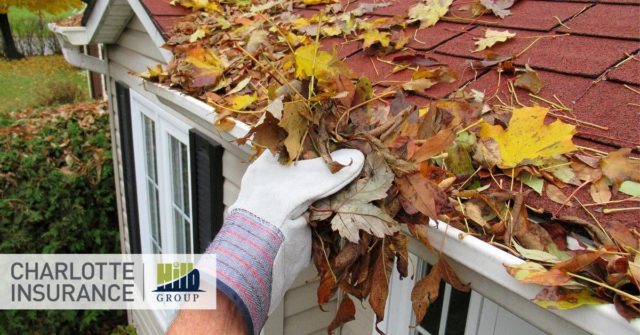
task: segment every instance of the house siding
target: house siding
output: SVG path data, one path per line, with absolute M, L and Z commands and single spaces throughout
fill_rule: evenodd
M 113 147 L 116 169 L 117 196 L 121 205 L 119 211 L 124 252 L 130 253 L 128 231 L 126 223 L 128 218 L 123 208 L 126 200 L 122 191 L 124 189 L 123 168 L 121 161 L 122 154 L 118 124 L 119 113 L 115 104 L 115 82 L 121 82 L 144 97 L 220 143 L 226 148 L 223 157 L 223 184 L 225 209 L 235 201 L 238 195 L 242 177 L 248 165 L 249 155 L 232 144 L 209 123 L 202 119 L 173 109 L 165 105 L 154 95 L 145 90 L 141 79 L 130 74 L 132 72 L 143 72 L 148 67 L 166 63 L 141 22 L 137 17 L 133 17 L 123 31 L 116 43 L 107 46 L 107 57 L 109 68 L 108 76 L 110 108 L 114 136 Z M 317 273 L 311 265 L 294 283 L 293 287 L 286 293 L 283 302 L 271 316 L 263 332 L 264 335 L 285 335 L 326 334 L 326 327 L 334 316 L 338 301 L 334 299 L 323 308 L 328 312 L 323 312 L 317 305 L 315 292 L 318 284 Z M 151 311 L 137 310 L 130 312 L 130 319 L 140 334 L 162 334 L 162 329 Z M 371 334 L 371 318 L 364 318 L 358 327 L 348 330 L 348 334 Z

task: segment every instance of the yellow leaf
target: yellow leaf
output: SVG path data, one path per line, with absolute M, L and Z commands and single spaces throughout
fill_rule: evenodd
M 363 48 L 367 48 L 376 43 L 380 43 L 382 47 L 387 47 L 390 43 L 390 33 L 386 32 L 381 32 L 376 29 L 372 30 L 368 30 L 359 36 L 364 40 L 363 44 Z
M 286 40 L 291 46 L 295 47 L 301 44 L 305 44 L 304 42 L 310 39 L 306 36 L 302 35 L 297 35 L 291 32 L 287 32 L 286 36 Z
M 243 110 L 257 100 L 257 96 L 255 92 L 253 95 L 246 95 L 234 96 L 227 99 L 227 101 L 232 109 L 237 110 Z
M 194 33 L 190 35 L 189 40 L 191 43 L 198 41 L 197 40 L 202 38 L 205 37 L 207 32 L 206 29 L 200 28 L 198 28 Z
M 190 8 L 194 11 L 205 11 L 209 13 L 222 13 L 222 9 L 220 5 L 217 1 L 213 0 L 175 0 L 171 1 L 172 6 L 178 4 L 186 8 Z
M 437 84 L 437 82 L 426 78 L 420 78 L 418 79 L 414 79 L 403 84 L 402 87 L 405 90 L 419 92 L 423 92 L 427 89 Z
M 311 5 L 328 4 L 332 4 L 338 2 L 335 0 L 303 0 L 304 4 Z
M 504 31 L 500 31 L 489 29 L 485 30 L 485 37 L 477 39 L 475 43 L 477 48 L 473 52 L 477 52 L 491 47 L 497 43 L 504 42 L 508 39 L 517 35 L 506 30 Z
M 202 48 L 197 48 L 189 51 L 188 55 L 185 59 L 186 62 L 191 64 L 200 69 L 219 74 L 224 70 L 225 66 L 224 62 L 211 50 L 206 50 Z
M 538 165 L 542 164 L 546 158 L 576 150 L 575 146 L 572 142 L 572 138 L 575 133 L 575 126 L 567 124 L 557 120 L 547 126 L 543 123 L 549 109 L 538 106 L 515 109 L 512 114 L 507 130 L 499 126 L 483 123 L 479 136 L 483 139 L 492 138 L 498 143 L 501 159 L 498 165 L 504 168 L 514 167 L 522 163 Z
M 289 161 L 291 161 L 297 157 L 302 149 L 302 143 L 310 123 L 303 115 L 307 112 L 307 106 L 302 100 L 285 103 L 282 119 L 279 123 L 279 126 L 286 130 L 288 135 L 283 142 L 289 155 Z
M 318 43 L 312 43 L 312 44 L 300 47 L 296 49 L 294 54 L 295 60 L 296 70 L 295 74 L 298 79 L 303 79 L 307 77 L 314 76 L 320 81 L 324 81 L 332 77 L 335 72 L 333 66 L 336 60 L 332 55 L 327 52 L 318 50 Z
M 326 36 L 337 36 L 341 34 L 342 34 L 342 30 L 336 25 L 332 25 L 328 26 L 323 26 L 321 29 L 323 35 Z
M 605 304 L 607 302 L 594 295 L 589 289 L 585 288 L 577 290 L 567 289 L 559 287 L 555 287 L 551 288 L 547 288 L 542 291 L 534 298 L 534 302 L 541 307 L 548 309 L 557 309 L 564 310 L 576 308 L 585 305 L 594 305 Z
M 408 13 L 409 19 L 410 17 L 409 23 L 413 22 L 420 21 L 420 28 L 426 28 L 435 25 L 439 20 L 442 17 L 447 13 L 452 2 L 452 0 L 427 0 L 426 4 L 422 3 L 415 5 L 409 9 Z

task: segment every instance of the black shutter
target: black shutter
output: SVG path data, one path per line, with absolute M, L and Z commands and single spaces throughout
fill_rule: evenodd
M 127 215 L 130 249 L 131 253 L 141 253 L 141 249 L 140 228 L 138 211 L 137 194 L 133 145 L 130 96 L 129 92 L 129 88 L 116 81 L 116 99 L 119 127 L 120 142 L 122 157 L 120 157 L 123 168 L 123 173 L 125 201 L 125 210 Z
M 217 143 L 211 140 L 201 133 L 192 128 L 189 135 L 190 143 L 191 179 L 193 206 L 194 245 L 197 252 L 204 252 L 213 238 L 221 228 L 223 221 L 223 187 L 222 160 L 223 148 Z

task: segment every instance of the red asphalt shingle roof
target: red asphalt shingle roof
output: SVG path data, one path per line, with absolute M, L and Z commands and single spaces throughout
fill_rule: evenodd
M 640 16 L 640 0 L 574 1 L 519 0 L 511 9 L 512 15 L 502 19 L 489 14 L 472 18 L 459 10 L 461 4 L 470 2 L 456 0 L 445 18 L 433 27 L 417 30 L 415 26 L 405 28 L 405 34 L 413 36 L 407 46 L 415 51 L 432 57 L 456 70 L 461 79 L 454 83 L 437 85 L 426 91 L 424 97 L 409 97 L 414 101 L 426 101 L 430 98 L 443 98 L 463 86 L 484 92 L 490 103 L 498 103 L 497 98 L 512 99 L 507 86 L 508 77 L 499 78 L 495 69 L 473 70 L 469 61 L 483 58 L 481 54 L 472 52 L 475 38 L 482 36 L 487 27 L 497 27 L 517 33 L 515 37 L 490 49 L 499 55 L 521 55 L 513 61 L 517 65 L 528 65 L 537 71 L 544 84 L 539 96 L 549 100 L 559 100 L 572 110 L 562 121 L 572 123 L 571 118 L 595 124 L 596 127 L 579 123 L 575 142 L 579 145 L 607 152 L 630 146 L 637 157 L 640 153 Z M 346 42 L 340 38 L 322 39 L 323 50 L 333 50 L 359 75 L 368 76 L 377 87 L 389 86 L 395 81 L 407 81 L 412 74 L 407 71 L 392 73 L 393 66 L 363 52 L 359 41 Z M 176 21 L 191 11 L 169 4 L 169 0 L 142 0 L 159 29 L 166 35 Z M 360 0 L 350 2 L 342 1 L 347 10 L 355 8 L 361 3 L 392 2 L 391 6 L 376 9 L 370 16 L 406 16 L 408 8 L 417 2 L 409 0 Z M 629 226 L 640 227 L 637 212 L 630 211 L 607 214 L 591 211 L 602 223 L 622 222 Z M 527 199 L 529 205 L 552 212 L 561 206 L 532 192 Z M 565 207 L 559 215 L 577 217 L 592 221 L 588 214 L 579 207 Z M 520 103 L 531 105 L 536 101 L 519 88 L 516 92 Z M 582 189 L 575 195 L 583 204 L 592 202 L 587 189 Z M 314 15 L 319 6 L 296 10 L 302 16 Z M 390 60 L 403 52 L 388 55 L 380 59 Z M 568 195 L 573 189 L 567 188 L 563 191 Z

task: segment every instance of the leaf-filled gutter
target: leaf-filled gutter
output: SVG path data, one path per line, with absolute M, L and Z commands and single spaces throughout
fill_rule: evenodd
M 284 1 L 175 1 L 195 11 L 175 25 L 166 46 L 175 55 L 167 70 L 159 66 L 141 75 L 146 79 L 174 86 L 216 108 L 218 114 L 214 126 L 223 131 L 233 129 L 237 120 L 253 126 L 239 144 L 251 139 L 256 155 L 267 149 L 278 155 L 282 164 L 294 164 L 297 160 L 322 157 L 333 172 L 343 168 L 328 155 L 338 148 L 357 148 L 368 156 L 361 176 L 344 190 L 311 206 L 307 219 L 313 230 L 313 261 L 319 272 L 318 303 L 323 306 L 339 291 L 344 293 L 335 319 L 329 326 L 330 332 L 354 317 L 353 299 L 368 300 L 379 322 L 383 319 L 393 261 L 402 277 L 408 274 L 407 237 L 400 232 L 403 225 L 428 248 L 427 225 L 430 219 L 442 221 L 528 261 L 522 265 L 508 266 L 504 270 L 522 282 L 546 286 L 534 300 L 541 307 L 564 309 L 613 301 L 619 313 L 627 319 L 639 317 L 640 257 L 637 232 L 622 223 L 601 224 L 591 212 L 613 203 L 622 205 L 615 210 L 632 210 L 639 205 L 640 163 L 627 148 L 606 154 L 586 150 L 574 144 L 575 126 L 554 116 L 562 111 L 561 102 L 548 107 L 526 106 L 515 100 L 497 105 L 488 105 L 482 92 L 461 89 L 442 99 L 419 99 L 432 87 L 458 81 L 462 75 L 438 60 L 405 47 L 412 36 L 404 33 L 409 25 L 423 28 L 435 25 L 450 11 L 451 0 L 432 0 L 418 3 L 408 9 L 406 17 L 371 17 L 366 15 L 388 3 L 361 4 L 348 11 L 339 4 L 324 0 Z M 513 37 L 514 33 L 489 29 L 476 39 L 476 52 L 485 52 L 485 59 L 469 65 L 470 69 L 489 69 L 509 78 L 510 89 L 538 93 L 544 84 L 533 69 L 514 67 L 511 56 L 491 54 L 490 48 Z M 394 54 L 392 72 L 411 71 L 410 81 L 390 82 L 382 90 L 342 62 L 324 40 L 340 43 L 360 42 L 364 52 L 375 57 Z M 430 304 L 437 298 L 439 284 L 443 279 L 459 290 L 467 290 L 442 255 L 427 276 L 417 282 L 411 296 L 417 321 L 423 318 Z M 561 216 L 558 211 L 533 208 L 527 201 L 532 195 L 543 197 L 563 207 L 581 207 L 593 220 Z M 509 16 L 512 2 L 479 1 L 467 9 L 476 16 L 489 12 L 501 17 Z M 574 194 L 588 188 L 593 203 L 583 203 Z M 299 8 L 316 4 L 311 11 Z

